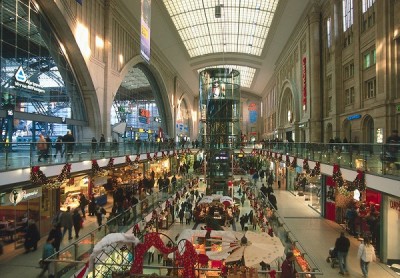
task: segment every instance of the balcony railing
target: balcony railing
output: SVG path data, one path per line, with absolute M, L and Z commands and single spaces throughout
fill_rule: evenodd
M 371 174 L 379 175 L 400 176 L 400 161 L 399 156 L 400 144 L 371 144 L 349 143 L 280 143 L 272 142 L 263 144 L 262 149 L 265 150 L 289 155 L 304 159 L 306 158 L 313 161 L 318 161 L 324 164 L 332 165 L 337 164 L 344 168 L 353 169 L 362 169 Z
M 256 144 L 250 143 L 238 146 L 237 149 L 261 149 L 308 159 L 330 165 L 337 164 L 344 168 L 353 169 L 363 168 L 368 173 L 377 175 L 400 176 L 399 144 L 371 144 L 349 143 L 292 143 L 270 142 L 272 143 Z M 54 143 L 48 145 L 49 152 L 41 155 L 37 148 L 37 143 L 24 142 L 14 143 L 0 143 L 0 172 L 31 167 L 35 165 L 46 165 L 63 164 L 67 162 L 77 162 L 97 159 L 164 151 L 170 151 L 176 148 L 181 148 L 180 144 L 178 145 L 167 143 L 126 141 L 117 143 L 108 142 L 103 145 L 97 144 L 95 148 L 91 142 L 78 142 L 73 144 L 63 143 L 63 147 L 61 152 L 57 152 Z M 191 145 L 185 145 L 184 148 L 191 147 Z M 200 144 L 200 148 L 205 147 Z
M 45 143 L 48 151 L 42 151 L 38 150 L 38 143 L 27 142 L 9 143 L 0 143 L 0 172 L 31 167 L 35 165 L 46 165 L 63 164 L 67 162 L 77 162 L 97 159 L 139 154 L 173 150 L 176 146 L 168 143 L 146 142 L 145 141 L 137 142 L 131 141 L 115 143 L 110 142 L 94 145 L 90 142 L 62 143 L 62 151 L 57 151 L 55 143 Z

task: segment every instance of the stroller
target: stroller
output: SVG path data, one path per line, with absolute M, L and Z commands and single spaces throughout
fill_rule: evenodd
M 328 264 L 329 263 L 330 263 L 332 268 L 334 268 L 339 262 L 338 263 L 337 253 L 336 249 L 333 247 L 332 246 L 329 250 L 329 255 L 326 260 Z

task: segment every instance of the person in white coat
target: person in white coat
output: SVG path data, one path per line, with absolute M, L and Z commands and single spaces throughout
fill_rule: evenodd
M 360 244 L 358 251 L 358 256 L 360 259 L 360 265 L 363 275 L 363 277 L 368 277 L 368 271 L 369 263 L 372 261 L 376 261 L 376 257 L 375 250 L 373 246 L 369 237 L 364 237 L 364 242 Z

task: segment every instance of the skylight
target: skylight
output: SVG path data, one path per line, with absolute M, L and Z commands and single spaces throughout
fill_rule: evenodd
M 280 0 L 170 0 L 163 0 L 166 8 L 191 58 L 213 53 L 243 53 L 257 56 L 261 55 L 277 5 Z M 216 17 L 215 10 L 216 6 L 221 6 L 221 17 Z

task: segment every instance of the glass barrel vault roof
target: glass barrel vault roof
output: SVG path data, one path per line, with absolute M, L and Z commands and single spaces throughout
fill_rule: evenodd
M 273 17 L 279 0 L 163 0 L 164 4 L 191 58 L 208 54 L 217 53 L 243 53 L 257 56 L 261 56 Z M 221 18 L 216 17 L 215 11 L 216 6 L 221 6 Z

